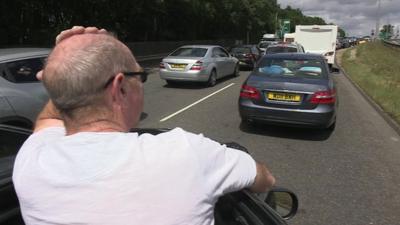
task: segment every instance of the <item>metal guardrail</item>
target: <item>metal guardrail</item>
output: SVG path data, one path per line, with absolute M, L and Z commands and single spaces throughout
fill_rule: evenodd
M 211 45 L 220 45 L 226 47 L 233 46 L 237 40 L 199 40 L 177 41 L 171 41 L 149 42 L 127 42 L 125 43 L 132 51 L 138 61 L 144 61 L 149 60 L 160 59 L 164 57 L 179 47 L 185 45 L 191 45 L 195 44 L 196 45 L 200 44 Z
M 152 60 L 161 59 L 167 56 L 170 52 L 168 52 L 166 53 L 157 54 L 142 56 L 136 56 L 136 60 L 139 62 L 147 61 Z
M 382 40 L 385 45 L 390 46 L 396 47 L 400 47 L 400 39 L 393 39 L 391 40 Z

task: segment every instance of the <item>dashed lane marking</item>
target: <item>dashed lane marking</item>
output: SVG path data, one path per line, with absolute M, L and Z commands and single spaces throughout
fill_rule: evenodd
M 210 94 L 195 102 L 189 105 L 174 113 L 168 116 L 161 119 L 160 122 L 164 122 L 169 119 L 181 113 L 198 104 L 214 95 L 236 84 L 234 83 L 232 83 Z

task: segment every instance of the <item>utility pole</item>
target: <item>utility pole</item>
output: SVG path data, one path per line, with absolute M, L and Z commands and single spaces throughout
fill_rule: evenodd
M 381 0 L 377 0 L 378 8 L 377 10 L 376 23 L 375 35 L 374 39 L 376 39 L 379 37 L 380 29 L 379 31 L 380 25 L 380 12 L 381 4 Z

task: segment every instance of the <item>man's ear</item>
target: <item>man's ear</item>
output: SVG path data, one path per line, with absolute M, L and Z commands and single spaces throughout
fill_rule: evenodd
M 122 73 L 118 73 L 115 77 L 111 85 L 111 91 L 113 99 L 114 100 L 118 102 L 121 102 L 123 99 L 126 92 L 124 88 L 124 80 L 125 78 L 123 74 Z
M 36 77 L 39 81 L 42 81 L 43 77 L 43 70 L 39 70 L 41 71 L 37 72 Z

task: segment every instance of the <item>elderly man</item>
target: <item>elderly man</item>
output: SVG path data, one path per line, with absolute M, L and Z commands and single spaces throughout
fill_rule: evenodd
M 247 154 L 227 147 L 202 136 L 190 133 L 178 128 L 159 135 L 128 133 L 129 129 L 136 126 L 143 108 L 143 83 L 146 77 L 141 68 L 128 48 L 122 43 L 102 30 L 95 28 L 74 27 L 61 33 L 56 40 L 56 46 L 49 56 L 43 72 L 38 74 L 38 78 L 42 80 L 51 99 L 38 117 L 33 133 L 19 151 L 15 164 L 13 178 L 25 224 L 214 224 L 213 209 L 218 198 L 225 193 L 246 188 L 256 192 L 263 192 L 272 186 L 275 180 L 264 165 L 256 162 Z

